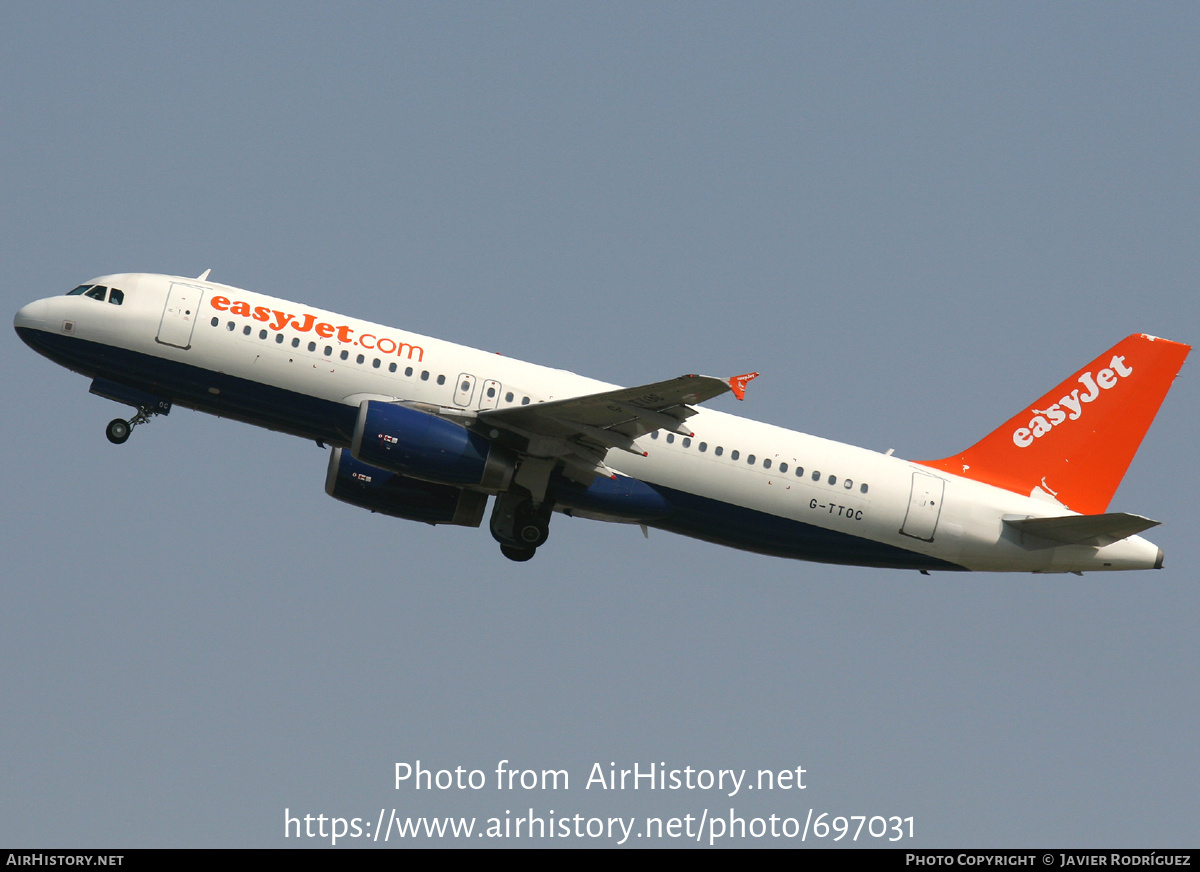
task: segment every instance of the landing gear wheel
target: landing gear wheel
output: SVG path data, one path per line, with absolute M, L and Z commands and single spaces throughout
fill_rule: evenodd
M 540 547 L 547 541 L 549 533 L 549 511 L 541 512 L 534 510 L 531 504 L 526 504 L 518 509 L 515 514 L 513 530 L 518 545 L 534 548 Z
M 497 495 L 491 516 L 490 527 L 493 538 L 502 545 L 518 548 L 538 548 L 548 540 L 553 501 L 549 498 L 536 505 L 526 492 L 515 489 Z
M 518 539 L 524 545 L 532 549 L 540 546 L 546 542 L 549 532 L 547 524 L 536 518 L 531 518 L 524 521 L 517 526 L 515 531 Z
M 108 440 L 114 444 L 122 444 L 128 440 L 131 430 L 130 424 L 124 420 L 120 419 L 114 419 L 107 425 L 105 433 Z
M 536 548 L 532 547 L 526 547 L 502 544 L 501 549 L 502 554 L 509 559 L 516 562 L 524 562 L 530 560 L 536 552 Z
M 169 413 L 171 404 L 163 399 L 152 404 L 145 404 L 136 406 L 137 413 L 130 420 L 114 419 L 106 427 L 106 437 L 112 444 L 122 444 L 127 441 L 133 428 L 149 422 L 156 415 Z

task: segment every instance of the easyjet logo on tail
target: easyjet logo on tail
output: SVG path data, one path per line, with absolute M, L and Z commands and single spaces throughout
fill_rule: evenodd
M 1077 377 L 1084 391 L 1077 388 L 1045 410 L 1031 409 L 1033 416 L 1027 426 L 1017 428 L 1012 435 L 1014 444 L 1021 448 L 1029 447 L 1034 441 L 1050 432 L 1055 427 L 1065 422 L 1078 420 L 1082 415 L 1085 404 L 1093 403 L 1104 391 L 1110 390 L 1118 384 L 1119 380 L 1132 374 L 1132 368 L 1125 365 L 1125 358 L 1121 355 L 1114 355 L 1107 368 L 1103 368 L 1094 374 L 1090 370 Z
M 930 467 L 1024 495 L 1050 494 L 1061 504 L 1083 514 L 1103 514 L 1190 350 L 1188 345 L 1143 334 L 1133 334 L 1092 359 L 968 449 L 939 460 L 920 462 Z M 1043 439 L 1052 431 L 1058 431 L 1054 437 Z M 1133 383 L 1119 388 L 1132 377 Z

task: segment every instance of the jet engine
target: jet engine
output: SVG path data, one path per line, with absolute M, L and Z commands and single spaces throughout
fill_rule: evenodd
M 490 440 L 455 423 L 422 411 L 397 404 L 370 400 L 361 402 L 350 452 L 359 461 L 409 477 L 442 484 L 478 487 L 492 491 L 507 490 L 515 470 L 515 454 L 493 445 Z
M 419 480 L 363 463 L 341 448 L 332 448 L 324 489 L 330 496 L 353 505 L 392 516 L 432 524 L 443 524 L 476 527 L 481 525 L 487 502 L 487 494 L 448 485 Z

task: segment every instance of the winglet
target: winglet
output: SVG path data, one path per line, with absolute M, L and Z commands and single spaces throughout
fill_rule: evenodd
M 746 387 L 748 383 L 759 375 L 758 371 L 732 377 L 726 380 L 735 396 L 739 401 L 744 399 Z

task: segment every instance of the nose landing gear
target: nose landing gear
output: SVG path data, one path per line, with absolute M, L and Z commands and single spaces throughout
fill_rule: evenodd
M 136 414 L 130 420 L 114 419 L 106 426 L 105 435 L 112 444 L 122 444 L 128 440 L 133 427 L 149 422 L 153 416 L 169 414 L 173 404 L 170 401 L 139 389 L 104 379 L 98 378 L 93 380 L 89 390 L 93 394 L 136 409 Z
M 109 422 L 105 430 L 106 437 L 112 444 L 122 444 L 128 440 L 133 427 L 142 424 L 148 423 L 154 415 L 161 414 L 156 407 L 148 405 L 137 406 L 137 414 L 128 421 L 118 418 Z

